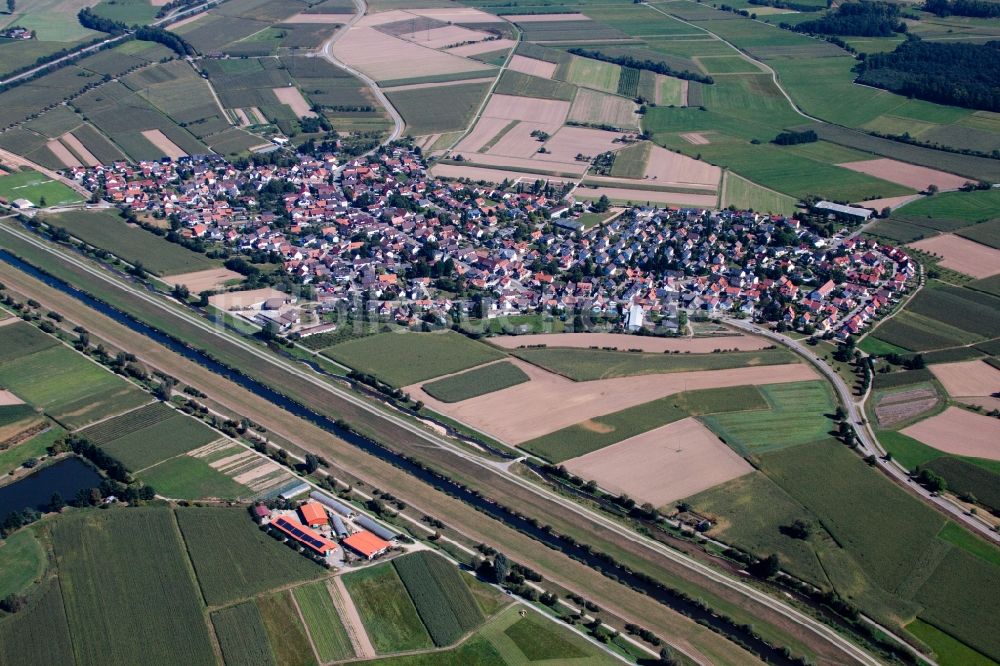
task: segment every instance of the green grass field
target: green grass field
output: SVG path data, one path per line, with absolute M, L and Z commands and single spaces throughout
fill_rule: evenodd
M 508 69 L 502 75 L 494 93 L 501 94 L 567 101 L 572 101 L 578 88 L 566 82 L 528 75 Z
M 245 509 L 239 508 L 181 508 L 177 510 L 177 519 L 195 570 L 200 587 L 208 604 L 218 605 L 292 583 L 321 577 L 324 571 L 320 566 L 296 553 L 259 530 Z
M 16 199 L 26 199 L 37 207 L 54 206 L 82 202 L 83 198 L 67 186 L 36 171 L 28 170 L 8 175 L 0 176 L 0 196 L 11 203 Z
M 40 415 L 33 406 L 26 404 L 17 404 L 13 405 L 4 405 L 0 406 L 0 427 L 15 424 L 32 422 L 39 419 Z
M 97 15 L 124 22 L 129 25 L 143 25 L 149 23 L 155 19 L 157 9 L 147 0 L 103 0 L 92 9 Z
M 997 662 L 974 650 L 932 625 L 918 619 L 905 626 L 906 630 L 931 647 L 936 655 L 939 664 L 952 664 L 964 666 L 994 666 Z
M 163 507 L 88 512 L 64 517 L 53 525 L 52 535 L 66 612 L 78 663 L 155 663 L 216 664 L 200 600 L 171 511 Z
M 81 434 L 94 444 L 100 445 L 108 443 L 176 416 L 178 412 L 170 407 L 165 403 L 158 401 L 146 406 L 101 422 L 82 431 Z
M 278 664 L 292 666 L 314 666 L 317 661 L 310 646 L 306 632 L 295 606 L 290 591 L 286 590 L 281 592 L 258 598 L 256 602 L 270 643 L 271 649 Z
M 178 412 L 170 418 L 99 445 L 107 452 L 133 471 L 142 470 L 209 443 L 219 438 L 218 434 L 207 426 L 195 419 L 182 413 Z
M 8 323 L 0 329 L 0 364 L 13 360 L 59 345 L 58 339 L 44 333 L 34 326 L 25 322 Z
M 25 529 L 14 533 L 0 543 L 0 599 L 10 594 L 20 593 L 41 577 L 47 566 L 46 555 L 41 545 L 31 530 Z
M 996 566 L 1000 566 L 1000 550 L 997 546 L 982 539 L 952 522 L 947 522 L 939 533 L 938 538 L 948 542 Z
M 615 157 L 611 172 L 611 177 L 630 178 L 642 178 L 646 168 L 652 144 L 644 141 L 627 147 L 615 153 Z
M 421 387 L 430 395 L 444 402 L 452 403 L 501 390 L 528 381 L 529 377 L 521 369 L 509 362 L 499 362 L 428 383 Z
M 149 467 L 138 473 L 139 478 L 155 488 L 160 495 L 179 500 L 195 500 L 213 498 L 228 500 L 247 499 L 253 497 L 254 493 L 248 487 L 238 483 L 230 477 L 214 469 L 200 459 L 184 455 L 180 455 Z
M 158 275 L 167 275 L 208 269 L 218 267 L 219 262 L 209 259 L 205 255 L 195 252 L 138 227 L 127 225 L 119 215 L 102 211 L 75 211 L 53 215 L 47 215 L 41 219 L 51 226 L 64 229 L 73 236 L 91 245 L 107 251 L 129 263 L 140 262 L 148 270 Z
M 581 57 L 574 57 L 565 68 L 565 74 L 562 78 L 570 83 L 613 93 L 617 93 L 621 71 L 621 67 L 615 64 Z M 557 70 L 557 74 L 562 72 Z
M 324 662 L 349 659 L 355 656 L 351 642 L 334 606 L 329 592 L 324 581 L 293 588 L 293 593 L 317 650 L 319 658 Z
M 726 176 L 723 204 L 726 208 L 731 205 L 740 210 L 749 210 L 777 214 L 790 215 L 794 213 L 796 209 L 797 200 L 793 197 L 762 187 L 730 171 Z
M 834 426 L 826 414 L 832 414 L 835 408 L 833 397 L 827 383 L 820 381 L 810 381 L 785 384 L 766 385 L 758 387 L 771 407 L 767 410 L 712 415 L 704 418 L 705 423 L 724 441 L 742 455 L 756 454 L 824 439 Z
M 650 374 L 729 369 L 751 366 L 774 365 L 797 362 L 797 358 L 788 351 L 781 349 L 698 354 L 663 354 L 585 349 L 557 348 L 519 349 L 512 353 L 528 362 L 576 381 L 585 381 Z
M 758 388 L 753 386 L 732 387 L 679 393 L 586 421 L 520 444 L 520 448 L 557 463 L 583 455 L 686 417 L 732 411 L 767 409 L 768 405 Z
M 968 494 L 984 505 L 996 509 L 1000 509 L 1000 462 L 974 458 L 965 458 L 945 455 L 936 457 L 921 464 L 921 467 L 925 467 L 947 479 L 949 490 L 961 495 Z
M 373 645 L 379 653 L 385 653 L 430 648 L 433 644 L 406 589 L 391 562 L 344 575 L 343 581 L 360 615 Z
M 878 340 L 909 351 L 925 351 L 975 343 L 982 338 L 944 322 L 914 313 L 909 306 L 900 313 L 876 327 L 872 333 Z
M 430 551 L 423 551 L 393 560 L 393 565 L 416 608 L 418 614 L 435 645 L 442 647 L 454 644 L 465 634 L 481 624 L 484 618 L 466 583 L 462 580 L 458 569 Z
M 30 458 L 38 458 L 46 454 L 48 447 L 54 444 L 59 439 L 65 435 L 66 431 L 57 425 L 49 423 L 49 429 L 16 446 L 0 451 L 0 475 L 4 475 L 19 467 Z
M 448 331 L 441 333 L 384 333 L 344 342 L 324 350 L 323 354 L 358 371 L 374 375 L 383 381 L 398 387 L 405 386 L 442 375 L 458 372 L 505 356 L 502 352 L 454 332 Z
M 69 348 L 59 345 L 20 357 L 0 364 L 0 382 L 26 401 L 42 408 L 53 418 L 69 429 L 81 427 L 95 420 L 136 407 L 151 400 L 147 394 Z
M 969 224 L 986 221 L 996 216 L 996 212 L 1000 206 L 1000 190 L 990 190 L 970 192 L 949 192 L 917 200 L 899 209 L 894 216 L 919 222 L 923 219 L 936 219 L 953 220 Z
M 224 660 L 225 664 L 256 664 L 277 666 L 269 644 L 263 619 L 256 603 L 248 601 L 212 613 L 211 618 Z

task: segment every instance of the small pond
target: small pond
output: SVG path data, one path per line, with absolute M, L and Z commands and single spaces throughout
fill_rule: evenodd
M 91 466 L 75 455 L 45 467 L 14 483 L 0 487 L 0 519 L 10 513 L 30 508 L 42 511 L 48 506 L 54 493 L 59 493 L 66 502 L 75 498 L 79 490 L 100 486 L 102 478 Z

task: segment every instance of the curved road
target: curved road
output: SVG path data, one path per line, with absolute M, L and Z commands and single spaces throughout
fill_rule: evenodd
M 122 282 L 71 253 L 39 239 L 29 232 L 7 226 L 4 230 L 48 253 L 53 254 L 96 277 L 173 316 L 184 318 L 188 323 L 241 348 L 261 361 L 278 367 L 313 385 L 317 390 L 329 392 L 378 418 L 384 419 L 422 439 L 432 446 L 440 447 L 480 467 L 484 473 L 493 473 L 548 502 L 553 502 L 587 520 L 597 523 L 620 538 L 628 540 L 671 560 L 715 583 L 726 587 L 779 614 L 834 646 L 846 656 L 858 663 L 874 666 L 880 663 L 865 651 L 829 627 L 789 605 L 669 547 L 637 533 L 601 514 L 528 481 L 505 469 L 500 469 L 449 440 L 425 430 L 418 424 L 386 411 L 349 391 L 330 384 L 294 363 L 264 351 L 229 331 L 221 330 L 192 313 L 173 306 L 133 285 Z
M 1000 535 L 976 516 L 968 515 L 965 510 L 942 497 L 935 495 L 910 479 L 909 472 L 896 462 L 885 460 L 886 451 L 877 440 L 864 412 L 864 401 L 856 401 L 851 390 L 840 376 L 812 350 L 799 341 L 742 320 L 725 318 L 726 323 L 743 330 L 769 339 L 792 349 L 816 367 L 834 386 L 851 422 L 862 427 L 855 429 L 860 442 L 859 446 L 866 455 L 874 455 L 881 470 L 900 485 L 948 515 L 971 530 L 994 542 L 1000 542 Z
M 319 55 L 338 67 L 350 73 L 364 82 L 372 91 L 376 98 L 390 114 L 394 123 L 393 130 L 380 146 L 385 146 L 401 137 L 405 126 L 404 120 L 373 79 L 335 57 L 332 50 L 333 45 L 367 13 L 367 4 L 365 0 L 354 0 L 357 11 L 349 22 L 336 31 L 323 45 Z M 375 149 L 364 154 L 371 154 Z

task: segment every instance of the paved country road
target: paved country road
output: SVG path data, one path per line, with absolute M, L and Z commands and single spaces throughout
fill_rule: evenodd
M 864 410 L 864 400 L 856 401 L 851 390 L 840 376 L 810 348 L 799 341 L 742 320 L 726 318 L 726 323 L 751 333 L 765 337 L 794 350 L 818 369 L 834 386 L 851 422 L 857 426 L 855 430 L 860 441 L 859 448 L 867 455 L 876 455 L 878 468 L 898 484 L 973 531 L 995 543 L 1000 542 L 1000 534 L 992 530 L 991 526 L 945 498 L 932 493 L 912 480 L 908 471 L 897 462 L 885 460 L 886 452 L 875 436 L 866 418 Z
M 480 468 L 483 474 L 495 474 L 519 488 L 599 526 L 619 539 L 630 541 L 689 570 L 692 574 L 724 587 L 792 622 L 832 646 L 849 662 L 874 665 L 880 663 L 865 651 L 826 625 L 791 606 L 759 590 L 656 541 L 638 534 L 606 516 L 519 477 L 505 468 L 498 468 L 449 440 L 423 429 L 420 425 L 393 413 L 387 412 L 350 391 L 327 383 L 310 370 L 260 349 L 236 334 L 217 328 L 192 312 L 180 308 L 131 284 L 120 281 L 71 252 L 52 245 L 23 230 L 6 226 L 3 230 L 44 251 L 73 264 L 79 269 L 139 299 L 171 316 L 184 319 L 186 323 L 239 348 L 264 363 L 270 364 L 309 383 L 318 391 L 327 392 L 367 413 L 372 417 L 385 420 L 419 438 L 431 446 L 440 448 Z

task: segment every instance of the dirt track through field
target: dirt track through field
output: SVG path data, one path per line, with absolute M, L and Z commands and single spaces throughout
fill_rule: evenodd
M 995 249 L 952 234 L 944 234 L 909 244 L 909 246 L 925 252 L 942 256 L 941 266 L 978 278 L 984 278 L 1000 273 L 1000 250 Z
M 977 457 L 1000 461 L 1000 419 L 970 412 L 957 407 L 950 407 L 943 412 L 906 428 L 900 431 L 904 434 L 939 450 L 957 455 Z
M 635 349 L 653 353 L 671 352 L 710 353 L 717 349 L 747 351 L 761 350 L 773 345 L 770 341 L 760 337 L 738 334 L 708 338 L 662 338 L 609 333 L 554 333 L 546 334 L 490 337 L 487 342 L 508 349 L 534 345 L 544 345 L 550 347 L 586 348 L 595 347 L 613 347 L 623 351 Z
M 600 487 L 618 494 L 626 494 L 640 503 L 649 502 L 658 507 L 702 491 L 753 471 L 753 467 L 695 418 L 686 418 L 679 421 L 657 428 L 563 463 L 568 470 L 584 479 L 597 481 Z
M 358 659 L 370 659 L 376 657 L 376 651 L 372 644 L 359 614 L 340 576 L 337 576 L 327 583 L 327 587 L 336 610 L 344 626 Z
M 586 420 L 618 411 L 682 391 L 735 386 L 803 381 L 817 378 L 816 374 L 807 364 L 793 364 L 708 371 L 699 371 L 607 379 L 587 382 L 575 382 L 517 359 L 511 359 L 512 363 L 528 374 L 530 381 L 505 389 L 456 403 L 442 403 L 423 391 L 419 384 L 406 387 L 405 391 L 434 410 L 461 421 L 506 442 L 518 444 Z

